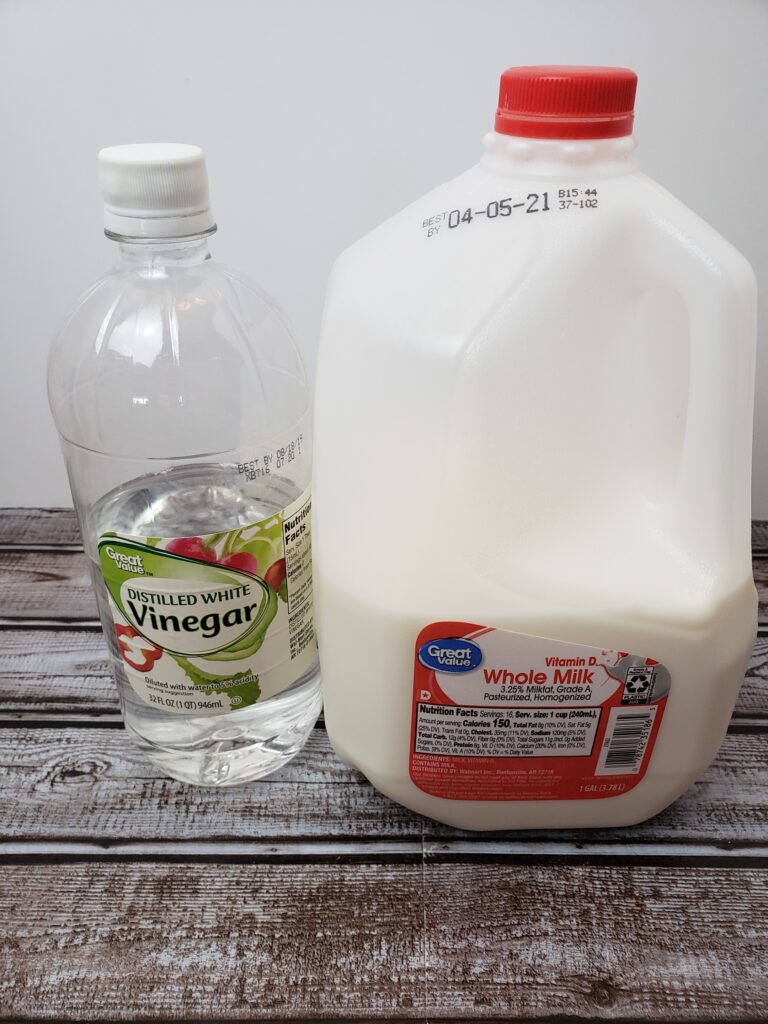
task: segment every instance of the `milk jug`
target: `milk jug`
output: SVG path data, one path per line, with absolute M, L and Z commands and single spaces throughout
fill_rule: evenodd
M 318 622 L 328 735 L 339 756 L 395 801 L 440 821 L 469 830 L 617 826 L 643 821 L 676 799 L 710 764 L 724 736 L 756 632 L 756 596 L 750 561 L 750 458 L 754 378 L 755 284 L 749 264 L 706 223 L 639 171 L 632 132 L 636 75 L 624 68 L 521 67 L 503 73 L 495 124 L 478 165 L 433 191 L 357 242 L 338 259 L 329 284 L 317 379 L 314 533 Z

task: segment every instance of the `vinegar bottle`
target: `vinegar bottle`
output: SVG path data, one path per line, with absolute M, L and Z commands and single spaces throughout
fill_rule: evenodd
M 195 146 L 156 144 L 113 147 L 98 154 L 107 236 L 116 243 L 120 263 L 85 294 L 52 347 L 49 364 L 49 400 L 59 434 L 128 732 L 141 750 L 167 774 L 191 783 L 224 787 L 273 772 L 297 753 L 313 727 L 322 703 L 313 621 L 310 536 L 311 427 L 309 390 L 302 363 L 283 317 L 266 295 L 212 261 L 208 242 L 215 230 L 203 152 Z

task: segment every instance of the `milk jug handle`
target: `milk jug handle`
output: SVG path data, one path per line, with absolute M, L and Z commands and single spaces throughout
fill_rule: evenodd
M 737 572 L 750 571 L 750 491 L 755 348 L 756 290 L 752 269 L 740 254 L 718 238 L 715 259 L 693 238 L 661 218 L 650 217 L 642 222 L 637 238 L 643 277 L 648 285 L 671 288 L 681 296 L 688 313 L 689 343 L 689 382 L 685 429 L 679 475 L 672 499 L 663 513 L 669 534 L 683 538 L 686 546 L 703 565 L 714 565 L 727 557 Z

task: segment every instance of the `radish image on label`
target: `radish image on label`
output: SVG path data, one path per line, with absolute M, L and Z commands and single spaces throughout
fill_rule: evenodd
M 757 604 L 750 557 L 750 479 L 755 347 L 755 282 L 746 260 L 698 216 L 640 171 L 633 129 L 636 74 L 625 67 L 515 67 L 503 72 L 495 121 L 478 164 L 427 194 L 352 245 L 336 262 L 328 286 L 317 372 L 313 501 L 316 615 L 324 679 L 325 723 L 336 753 L 392 799 L 447 824 L 468 829 L 604 827 L 639 823 L 675 801 L 711 763 L 725 734 L 754 640 Z M 425 144 L 451 117 L 436 106 L 424 111 Z

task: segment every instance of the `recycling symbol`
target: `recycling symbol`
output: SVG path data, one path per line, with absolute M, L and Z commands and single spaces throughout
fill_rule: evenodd
M 654 679 L 654 667 L 646 665 L 635 665 L 628 668 L 626 675 L 622 700 L 622 704 L 636 704 L 645 703 L 649 700 Z
M 644 671 L 639 671 L 628 675 L 626 682 L 626 690 L 633 695 L 643 693 L 649 688 L 650 682 L 649 674 Z

